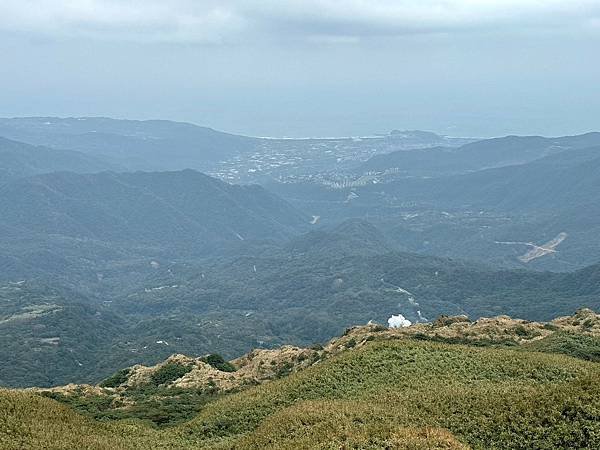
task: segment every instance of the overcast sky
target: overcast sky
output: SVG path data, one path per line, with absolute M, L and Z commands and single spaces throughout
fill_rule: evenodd
M 160 118 L 189 121 L 227 131 L 262 136 L 320 136 L 365 135 L 397 129 L 426 129 L 450 135 L 486 136 L 512 134 L 562 135 L 600 129 L 600 0 L 108 0 L 0 0 L 0 116 L 52 115 L 63 116 L 107 116 L 127 118 Z

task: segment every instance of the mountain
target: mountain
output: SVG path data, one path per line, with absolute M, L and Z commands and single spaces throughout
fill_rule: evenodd
M 488 210 L 492 209 L 512 212 L 519 211 L 554 211 L 584 204 L 594 204 L 600 193 L 600 146 L 587 148 L 574 150 L 544 157 L 527 163 L 477 171 L 465 174 L 440 176 L 431 178 L 402 178 L 357 188 L 357 192 L 364 196 L 370 194 L 369 201 L 382 192 L 389 196 L 396 196 L 403 201 L 422 202 L 445 208 L 479 208 Z
M 0 386 L 28 386 L 32 385 L 47 386 L 66 383 L 74 379 L 94 381 L 96 372 L 99 368 L 98 361 L 110 355 L 113 336 L 123 333 L 124 320 L 116 315 L 76 293 L 46 285 L 21 281 L 0 284 L 0 339 L 3 344 L 0 348 L 0 353 L 3 363 L 0 367 Z
M 67 172 L 48 174 L 17 180 L 0 188 L 0 226 L 17 230 L 23 236 L 63 236 L 84 240 L 94 240 L 124 243 L 165 244 L 200 248 L 213 246 L 222 241 L 253 239 L 282 238 L 306 221 L 304 216 L 280 199 L 257 186 L 234 186 L 191 170 L 181 172 L 76 174 Z
M 391 315 L 400 313 L 413 322 L 422 322 L 442 314 L 467 314 L 473 318 L 509 314 L 532 320 L 546 320 L 557 314 L 569 314 L 581 306 L 599 309 L 600 282 L 598 266 L 567 274 L 542 273 L 527 271 L 501 271 L 451 260 L 393 252 L 371 255 L 350 255 L 345 252 L 329 256 L 317 251 L 301 253 L 294 249 L 286 253 L 238 258 L 230 261 L 206 263 L 189 274 L 179 272 L 178 266 L 170 266 L 168 275 L 138 287 L 132 286 L 108 306 L 112 312 L 131 321 L 130 329 L 117 340 L 130 342 L 139 352 L 130 355 L 133 361 L 153 363 L 173 352 L 194 355 L 215 351 L 229 358 L 236 357 L 254 347 L 271 348 L 285 343 L 306 346 L 329 339 L 353 324 L 373 320 L 384 324 Z M 157 341 L 167 341 L 169 346 L 154 346 Z
M 324 257 L 347 255 L 363 255 L 367 256 L 385 253 L 396 249 L 394 245 L 388 241 L 381 231 L 364 219 L 349 219 L 331 229 L 321 229 L 292 239 L 287 247 L 294 253 L 305 253 L 320 254 Z
M 168 268 L 185 272 L 219 255 L 249 251 L 254 254 L 254 248 L 272 246 L 309 227 L 309 218 L 279 198 L 255 185 L 239 186 L 231 185 L 191 170 L 181 172 L 76 174 L 68 172 L 59 172 L 15 180 L 0 187 L 0 281 L 38 279 L 68 287 L 88 297 L 99 299 L 111 299 L 130 287 L 151 284 L 161 277 L 169 277 Z
M 543 270 L 571 270 L 595 263 L 600 249 L 599 229 L 600 205 L 600 146 L 563 151 L 526 163 L 459 174 L 421 177 L 394 174 L 374 175 L 371 182 L 335 190 L 316 183 L 272 183 L 267 188 L 309 214 L 319 216 L 320 223 L 332 225 L 354 217 L 368 217 L 392 243 L 408 251 L 465 259 L 471 259 L 509 267 L 531 267 Z M 534 259 L 525 255 L 537 247 L 539 251 Z M 553 247 L 543 251 L 546 242 Z M 582 136 L 580 142 L 589 143 Z
M 100 159 L 75 151 L 52 149 L 41 146 L 34 146 L 0 137 L 0 184 L 13 179 L 44 173 L 60 171 L 69 171 L 81 173 L 106 171 L 117 167 Z
M 457 148 L 441 147 L 408 151 L 397 151 L 387 154 L 374 156 L 358 168 L 358 172 L 362 173 L 375 171 L 380 172 L 396 169 L 400 174 L 415 175 L 435 175 L 461 173 L 488 168 L 522 164 L 557 153 L 600 145 L 600 133 L 589 133 L 583 135 L 548 138 L 533 136 L 526 137 L 514 136 L 477 141 Z
M 600 198 L 600 146 L 587 149 L 570 151 L 566 154 L 554 155 L 526 164 L 482 171 L 460 177 L 454 177 L 433 182 L 434 190 L 431 194 L 445 202 L 457 201 L 474 205 L 513 211 L 551 210 L 562 209 L 579 205 L 596 203 Z
M 55 251 L 62 259 L 53 258 L 53 253 L 38 253 L 37 266 L 43 263 L 60 274 L 36 277 L 47 280 L 63 292 L 64 301 L 37 301 L 23 306 L 38 310 L 40 304 L 85 304 L 88 309 L 68 322 L 57 321 L 49 338 L 58 337 L 88 323 L 90 317 L 119 317 L 118 328 L 111 331 L 103 341 L 82 332 L 78 345 L 94 348 L 83 363 L 86 370 L 70 365 L 73 358 L 57 357 L 45 364 L 46 373 L 60 373 L 63 381 L 70 372 L 72 381 L 87 381 L 90 370 L 102 379 L 123 365 L 153 364 L 175 352 L 196 356 L 215 351 L 229 358 L 239 356 L 254 347 L 271 348 L 285 343 L 306 346 L 329 339 L 353 324 L 374 320 L 384 324 L 391 315 L 401 314 L 413 322 L 422 322 L 442 314 L 467 314 L 474 318 L 506 313 L 532 320 L 546 320 L 557 314 L 569 314 L 579 307 L 600 308 L 600 270 L 598 265 L 571 273 L 553 273 L 518 270 L 497 270 L 483 265 L 395 251 L 372 225 L 359 221 L 350 221 L 334 229 L 312 232 L 286 242 L 253 248 L 251 242 L 243 255 L 210 255 L 206 258 L 155 255 L 139 247 L 123 247 L 123 256 L 87 253 L 86 240 L 72 240 L 69 252 Z M 4 378 L 23 385 L 40 384 L 34 371 L 30 377 L 24 369 L 27 363 L 18 356 L 23 350 L 16 351 L 14 345 L 32 345 L 28 334 L 41 319 L 33 317 L 23 321 L 28 327 L 8 328 L 4 335 L 11 364 L 6 366 Z M 11 317 L 22 312 L 0 309 L 0 314 Z M 54 347 L 68 353 L 70 347 L 61 341 Z
M 467 138 L 459 138 L 444 136 L 429 131 L 415 130 L 399 130 L 395 129 L 385 136 L 386 140 L 394 142 L 401 142 L 403 147 L 406 149 L 415 148 L 422 148 L 438 146 L 457 147 L 473 141 L 475 139 Z
M 176 354 L 154 367 L 135 366 L 121 370 L 98 386 L 71 385 L 48 390 L 0 391 L 0 441 L 4 448 L 124 448 L 232 448 L 241 449 L 270 448 L 392 448 L 465 450 L 471 448 L 595 448 L 600 446 L 598 421 L 595 412 L 600 406 L 600 365 L 582 360 L 599 357 L 600 316 L 588 310 L 579 310 L 574 316 L 558 318 L 548 323 L 534 323 L 503 316 L 472 322 L 464 317 L 441 317 L 433 323 L 397 329 L 372 324 L 350 328 L 341 336 L 320 347 L 303 349 L 288 346 L 268 352 L 258 350 L 228 364 L 215 354 L 195 359 Z M 119 420 L 137 418 L 144 421 Z
M 33 117 L 24 118 L 0 119 L 0 136 L 4 136 L 34 145 L 43 145 L 53 148 L 79 151 L 97 157 L 108 159 L 125 168 L 135 170 L 179 170 L 188 168 L 205 169 L 208 164 L 240 153 L 252 151 L 257 143 L 256 139 L 219 132 L 211 129 L 186 123 L 157 120 L 140 121 L 90 117 L 81 118 Z

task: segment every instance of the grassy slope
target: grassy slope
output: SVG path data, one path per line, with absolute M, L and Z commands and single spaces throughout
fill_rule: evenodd
M 0 391 L 0 448 L 4 450 L 62 449 L 111 449 L 115 450 L 153 448 L 152 443 L 157 441 L 158 437 L 152 429 L 134 423 L 104 424 L 92 420 L 75 413 L 69 408 L 55 401 L 22 391 Z
M 600 365 L 564 356 L 515 350 L 478 348 L 428 342 L 391 341 L 377 342 L 346 353 L 292 376 L 225 397 L 210 404 L 193 420 L 179 427 L 160 432 L 132 424 L 100 424 L 85 419 L 47 399 L 40 399 L 23 394 L 0 394 L 0 439 L 5 428 L 14 430 L 12 436 L 24 436 L 30 448 L 81 448 L 85 438 L 86 448 L 184 447 L 233 448 L 377 448 L 462 448 L 459 441 L 474 448 L 600 448 Z

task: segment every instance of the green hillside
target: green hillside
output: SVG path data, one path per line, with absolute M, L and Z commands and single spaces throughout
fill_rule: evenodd
M 160 258 L 161 267 L 153 268 L 147 259 L 139 258 L 138 266 L 114 265 L 97 270 L 105 277 L 99 280 L 93 271 L 80 286 L 98 286 L 108 292 L 82 296 L 79 289 L 60 289 L 57 280 L 42 285 L 31 279 L 17 286 L 10 283 L 0 284 L 1 292 L 7 299 L 0 304 L 0 333 L 5 343 L 0 352 L 7 364 L 0 371 L 0 380 L 7 386 L 48 386 L 73 382 L 96 382 L 125 366 L 136 364 L 155 364 L 176 352 L 196 357 L 213 351 L 232 359 L 254 348 L 271 348 L 284 344 L 304 346 L 324 342 L 343 332 L 346 327 L 373 321 L 384 324 L 391 315 L 400 313 L 414 323 L 441 315 L 467 314 L 473 319 L 505 314 L 530 320 L 548 320 L 557 315 L 571 314 L 579 307 L 600 308 L 600 265 L 569 273 L 543 273 L 520 270 L 497 270 L 476 264 L 399 252 L 385 252 L 385 241 L 366 223 L 352 222 L 335 230 L 311 233 L 283 248 L 267 248 L 253 255 L 218 259 L 193 264 L 173 263 Z M 61 307 L 51 314 L 40 307 L 47 304 Z M 81 259 L 73 257 L 64 262 L 76 266 Z M 61 261 L 48 257 L 48 264 L 56 266 Z M 90 323 L 108 332 L 96 333 Z
M 114 336 L 124 333 L 125 322 L 122 318 L 81 296 L 67 290 L 61 290 L 43 285 L 31 285 L 23 282 L 0 284 L 0 361 L 0 386 L 46 386 L 66 383 L 77 379 L 91 381 L 96 379 L 98 370 L 102 370 L 102 361 L 118 350 L 111 348 Z
M 79 173 L 96 172 L 118 169 L 117 165 L 107 162 L 101 158 L 92 156 L 73 150 L 52 149 L 47 147 L 31 145 L 0 137 L 0 185 L 14 179 L 38 174 L 59 171 L 71 171 Z
M 444 173 L 424 176 L 420 173 L 412 174 L 408 167 L 405 172 L 392 164 L 388 172 L 371 175 L 371 181 L 354 187 L 334 189 L 313 183 L 272 183 L 269 188 L 309 214 L 320 216 L 321 223 L 334 223 L 356 217 L 368 217 L 390 241 L 407 250 L 426 254 L 481 261 L 487 264 L 557 271 L 570 271 L 596 262 L 600 247 L 598 226 L 600 181 L 600 147 L 574 148 L 557 150 L 553 144 L 551 154 L 531 161 L 497 168 L 468 170 L 460 163 L 463 173 L 451 175 Z M 400 152 L 401 159 L 416 158 L 415 154 L 424 153 L 430 161 L 423 164 L 426 169 L 444 161 L 436 152 L 453 155 L 460 150 L 428 150 Z M 524 261 L 520 258 L 535 246 L 542 246 L 562 234 L 566 237 L 554 250 L 536 258 Z M 511 154 L 511 147 L 504 148 L 507 139 L 495 141 L 493 147 L 498 154 Z M 492 145 L 483 141 L 466 145 L 463 149 Z M 592 145 L 593 139 L 582 139 L 575 143 Z M 589 136 L 597 139 L 597 133 Z
M 0 189 L 0 225 L 22 230 L 24 236 L 45 236 L 49 242 L 59 236 L 129 245 L 133 243 L 148 243 L 167 245 L 183 245 L 211 246 L 216 241 L 227 241 L 286 236 L 296 227 L 304 223 L 304 216 L 285 202 L 257 186 L 234 186 L 192 170 L 177 172 L 143 173 L 105 173 L 86 175 L 65 172 L 41 175 L 20 180 L 7 184 Z
M 59 449 L 194 448 L 277 449 L 307 448 L 489 449 L 513 449 L 598 448 L 600 444 L 600 365 L 566 356 L 505 348 L 486 348 L 402 339 L 374 339 L 286 377 L 222 397 L 205 405 L 194 419 L 177 427 L 157 430 L 140 422 L 96 422 L 85 418 L 51 400 L 22 392 L 6 391 L 0 392 L 0 445 L 8 449 L 36 448 Z

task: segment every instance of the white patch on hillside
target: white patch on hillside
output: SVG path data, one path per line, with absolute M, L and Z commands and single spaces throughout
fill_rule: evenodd
M 146 288 L 143 290 L 147 293 L 155 291 L 159 291 L 170 288 L 177 288 L 180 286 L 178 285 L 164 285 L 166 286 L 162 286 L 151 288 Z
M 522 263 L 528 263 L 534 260 L 552 253 L 556 253 L 556 247 L 564 241 L 569 235 L 565 232 L 561 232 L 553 239 L 539 246 L 533 243 L 529 242 L 495 241 L 496 244 L 509 245 L 524 245 L 532 248 L 526 253 L 518 258 Z
M 402 328 L 409 327 L 412 323 L 402 315 L 400 314 L 398 315 L 392 315 L 388 320 L 388 326 L 391 328 Z
M 359 196 L 359 195 L 354 192 L 350 192 L 347 197 L 344 203 L 349 203 L 354 200 L 360 197 Z

